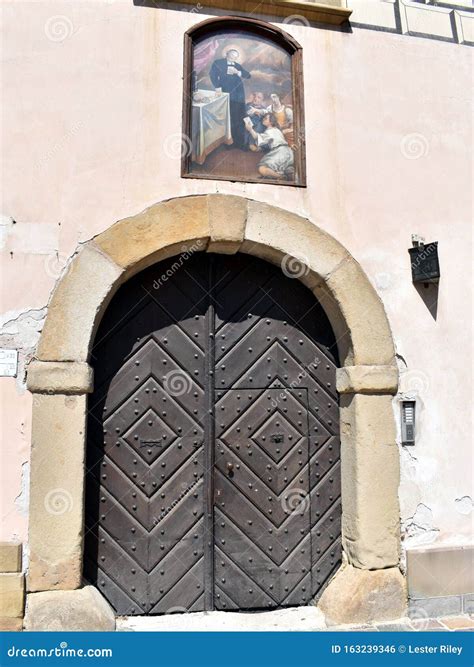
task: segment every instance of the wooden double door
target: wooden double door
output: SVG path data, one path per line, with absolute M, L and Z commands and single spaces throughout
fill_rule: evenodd
M 106 312 L 96 336 L 92 359 L 95 373 L 95 389 L 89 400 L 84 571 L 86 578 L 97 586 L 119 615 L 156 614 L 211 609 L 229 610 L 262 609 L 309 604 L 340 563 L 340 469 L 338 399 L 335 388 L 336 344 L 328 319 L 310 291 L 277 267 L 246 255 L 226 256 L 198 253 L 190 257 L 172 258 L 137 275 L 119 290 Z

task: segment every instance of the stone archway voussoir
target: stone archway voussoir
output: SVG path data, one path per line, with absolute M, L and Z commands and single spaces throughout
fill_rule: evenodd
M 326 280 L 333 270 L 345 259 L 349 257 L 347 251 L 332 237 L 305 218 L 275 207 L 255 201 L 249 201 L 243 248 L 244 252 L 261 256 L 264 252 L 270 261 L 282 263 L 282 270 L 286 268 L 284 262 L 288 262 L 293 257 L 297 259 L 317 275 L 310 281 L 315 284 Z M 267 250 L 258 251 L 263 245 Z M 297 276 L 302 278 L 304 283 L 305 275 Z
M 223 254 L 234 254 L 238 252 L 244 239 L 245 229 L 247 218 L 248 204 L 248 200 L 242 197 L 227 195 L 207 195 L 208 204 L 210 235 L 209 243 L 207 249 L 208 252 L 217 252 Z
M 193 244 L 197 245 L 197 250 L 204 250 L 210 234 L 207 196 L 193 196 L 168 201 L 153 205 L 141 213 L 118 222 L 95 238 L 93 243 L 117 265 L 127 272 L 127 278 L 152 264 L 165 258 L 165 251 L 171 247 L 179 253 L 188 251 Z M 168 252 L 167 257 L 174 253 Z
M 56 285 L 48 307 L 48 313 L 37 350 L 36 358 L 42 361 L 87 361 L 91 343 L 99 317 L 107 305 L 113 293 L 113 289 L 123 273 L 123 269 L 98 250 L 91 242 L 81 248 L 69 265 L 65 274 Z
M 330 292 L 336 303 L 351 338 L 352 358 L 351 365 L 390 365 L 395 366 L 395 353 L 391 331 L 382 302 L 359 264 L 353 257 L 349 256 L 328 274 L 325 286 Z
M 249 201 L 244 243 L 240 246 L 243 252 L 256 255 L 273 263 L 280 263 L 284 272 L 294 256 L 306 265 L 310 271 L 298 277 L 313 291 L 327 313 L 340 344 L 340 357 L 344 365 L 394 365 L 394 350 L 391 333 L 382 303 L 361 267 L 339 242 L 306 219 L 284 210 L 262 203 Z

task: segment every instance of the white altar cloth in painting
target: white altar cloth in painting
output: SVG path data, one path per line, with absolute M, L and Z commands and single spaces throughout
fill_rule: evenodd
M 192 160 L 199 164 L 203 164 L 207 156 L 221 144 L 232 144 L 229 93 L 218 94 L 210 90 L 199 89 L 193 94 L 192 111 Z

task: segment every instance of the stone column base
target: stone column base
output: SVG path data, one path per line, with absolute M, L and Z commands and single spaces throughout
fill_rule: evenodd
M 351 565 L 346 565 L 341 568 L 325 590 L 318 603 L 319 609 L 324 613 L 327 625 L 360 624 L 376 621 L 386 621 L 404 617 L 407 612 L 407 598 L 406 581 L 397 567 L 377 570 L 364 570 L 356 568 Z
M 115 614 L 110 606 L 94 586 L 86 586 L 81 589 L 65 591 L 50 591 L 27 594 L 27 602 L 24 629 L 28 631 L 115 631 Z
M 23 618 L 16 618 L 0 617 L 0 632 L 21 632 L 23 628 Z

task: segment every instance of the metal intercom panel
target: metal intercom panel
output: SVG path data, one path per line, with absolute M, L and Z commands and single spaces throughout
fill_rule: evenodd
M 402 401 L 401 406 L 401 425 L 402 445 L 415 445 L 415 409 L 416 401 Z

